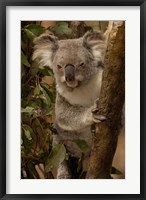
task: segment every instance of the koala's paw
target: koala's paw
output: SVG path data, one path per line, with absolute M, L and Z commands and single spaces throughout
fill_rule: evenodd
M 70 173 L 67 165 L 65 161 L 59 165 L 57 172 L 57 177 L 55 178 L 60 179 L 71 179 L 71 173 Z
M 71 176 L 68 174 L 59 174 L 57 177 L 57 179 L 71 179 Z
M 99 123 L 106 120 L 106 117 L 102 115 L 99 114 L 99 109 L 97 108 L 93 108 L 91 112 L 92 112 L 93 121 L 96 123 Z

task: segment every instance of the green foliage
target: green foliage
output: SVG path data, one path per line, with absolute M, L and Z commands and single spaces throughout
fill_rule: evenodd
M 57 169 L 56 168 L 59 164 L 63 162 L 63 161 L 66 157 L 66 150 L 63 144 L 55 144 L 52 149 L 49 156 L 48 156 L 45 167 L 45 171 L 48 172 L 52 171 L 53 169 Z
M 76 144 L 80 149 L 82 153 L 85 153 L 89 148 L 89 147 L 85 140 L 74 140 L 74 141 Z
M 59 37 L 63 36 L 67 37 L 66 38 L 72 34 L 72 29 L 69 28 L 69 23 L 67 22 L 63 22 L 59 21 L 55 27 L 48 27 L 48 31 L 49 30 L 55 34 L 55 35 Z
M 21 52 L 21 63 L 26 66 L 29 67 L 30 67 L 30 63 L 28 62 L 27 58 L 24 54 L 22 50 Z
M 36 24 L 30 24 L 22 28 L 22 31 L 26 34 L 27 38 L 28 38 L 32 41 L 38 36 L 44 32 L 45 30 L 46 29 L 41 26 Z
M 44 76 L 51 76 L 53 79 L 53 72 L 49 69 L 42 66 L 42 68 L 38 68 L 37 66 L 32 63 L 33 39 L 43 33 L 45 29 L 39 25 L 35 24 L 30 24 L 22 27 L 21 32 L 21 68 L 22 66 L 21 75 L 21 124 L 22 122 L 21 129 L 22 129 L 21 134 L 21 154 L 22 178 L 39 178 L 39 174 L 36 170 L 35 165 L 41 163 L 45 164 L 47 158 L 52 147 L 52 139 L 53 123 L 51 119 L 53 111 L 55 100 L 55 89 L 54 84 L 50 85 L 43 80 Z M 24 176 L 24 171 L 25 173 L 26 176 Z

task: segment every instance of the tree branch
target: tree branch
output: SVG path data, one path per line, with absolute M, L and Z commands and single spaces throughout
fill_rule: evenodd
M 102 179 L 106 178 L 106 179 L 110 178 L 113 157 L 116 149 L 119 129 L 120 127 L 122 111 L 123 106 L 125 97 L 124 98 L 125 92 L 125 23 L 122 21 L 113 21 L 115 22 L 110 22 L 109 27 L 110 31 L 108 32 L 107 49 L 105 60 L 105 68 L 103 74 L 103 79 L 100 99 L 97 103 L 97 107 L 99 108 L 99 114 L 106 116 L 107 120 L 96 125 L 96 132 L 93 137 L 93 143 L 89 165 L 89 168 L 86 177 L 88 179 L 97 179 L 101 178 Z

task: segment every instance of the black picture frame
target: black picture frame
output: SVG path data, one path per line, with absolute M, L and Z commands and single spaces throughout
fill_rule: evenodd
M 0 32 L 0 78 L 0 198 L 4 200 L 11 199 L 29 199 L 27 200 L 36 199 L 50 199 L 50 200 L 54 199 L 58 200 L 69 199 L 75 200 L 73 199 L 101 199 L 105 200 L 110 199 L 123 200 L 121 199 L 130 200 L 146 200 L 146 189 L 145 191 L 146 183 L 145 185 L 146 177 L 146 138 L 145 134 L 146 128 L 145 123 L 146 125 L 146 108 L 145 104 L 146 98 L 146 91 L 145 93 L 146 85 L 146 63 L 145 61 L 146 51 L 146 1 L 144 0 L 83 0 L 33 0 L 27 1 L 29 0 L 0 0 L 0 23 L 1 27 Z M 141 132 L 140 139 L 140 152 L 141 150 L 140 161 L 141 164 L 140 169 L 140 194 L 53 194 L 55 195 L 49 194 L 50 195 L 42 194 L 24 194 L 26 195 L 8 194 L 6 192 L 6 183 L 7 185 L 6 176 L 6 167 L 10 167 L 6 165 L 6 129 L 7 131 L 6 122 L 6 76 L 6 6 L 140 6 L 140 85 L 141 83 L 140 92 L 140 99 L 141 97 L 140 104 L 140 118 L 141 116 L 140 123 Z

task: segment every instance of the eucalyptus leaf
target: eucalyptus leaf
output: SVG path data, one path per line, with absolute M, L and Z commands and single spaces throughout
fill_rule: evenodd
M 44 32 L 45 30 L 45 28 L 37 24 L 30 24 L 26 26 L 25 25 L 25 29 L 29 30 L 31 32 L 36 36 L 38 36 Z
M 27 108 L 22 108 L 21 111 L 23 113 L 30 113 L 31 115 L 32 111 L 34 111 L 34 108 L 29 106 L 25 107 Z
M 29 125 L 25 124 L 24 125 L 23 123 L 22 128 L 24 131 L 24 133 L 26 137 L 28 140 L 32 140 L 32 135 L 33 137 L 34 133 L 32 129 Z
M 57 26 L 68 26 L 68 22 L 64 21 L 58 21 L 56 22 Z
M 33 140 L 32 140 L 30 135 L 29 134 L 28 132 L 27 134 L 28 130 L 24 130 L 24 134 L 22 134 L 23 145 L 24 147 L 24 152 L 27 154 L 30 152 L 33 146 Z
M 39 66 L 39 71 L 42 72 L 40 73 L 44 75 L 42 76 L 52 76 L 53 78 L 54 75 L 52 70 L 47 67 L 42 67 L 44 68 L 40 67 Z
M 80 149 L 82 153 L 83 152 L 86 152 L 87 151 L 89 147 L 86 141 L 84 140 L 79 140 L 81 139 L 77 140 L 73 140 L 77 145 Z
M 24 130 L 24 132 L 28 140 L 32 140 L 31 134 L 29 130 Z
M 30 63 L 29 63 L 27 58 L 24 54 L 22 50 L 21 52 L 21 63 L 26 66 L 29 67 L 30 67 Z
M 120 175 L 123 173 L 117 169 L 118 168 L 112 167 L 111 172 L 111 174 L 115 174 Z
M 23 29 L 23 30 L 29 39 L 32 41 L 37 37 L 34 33 L 27 29 Z
M 45 90 L 49 97 L 51 101 L 51 103 L 55 103 L 56 96 L 55 92 L 50 91 L 49 89 L 42 85 L 41 85 L 44 90 Z
M 63 144 L 55 144 L 52 149 L 49 156 L 48 156 L 45 166 L 45 172 L 47 173 L 51 171 L 56 168 L 59 164 L 63 162 L 66 157 L 66 150 Z
M 34 95 L 39 95 L 41 91 L 39 83 L 34 90 Z
M 40 89 L 42 91 L 44 98 L 43 97 L 42 98 L 47 101 L 44 102 L 50 106 L 51 103 L 51 100 L 49 96 L 43 87 L 40 86 Z M 44 99 L 45 98 L 45 99 Z
M 56 36 L 57 35 L 60 36 L 60 35 L 64 35 L 64 34 L 69 35 L 73 32 L 71 31 L 73 30 L 68 27 L 68 23 L 66 22 L 61 22 L 57 24 L 57 26 L 51 28 L 50 30 L 54 32 Z
M 26 34 L 28 38 L 32 41 L 37 37 L 44 32 L 45 28 L 39 25 L 34 24 L 30 24 L 26 26 L 23 28 L 23 30 Z
M 52 110 L 48 105 L 44 103 L 44 108 L 43 106 L 44 112 L 43 111 L 44 115 L 48 116 L 51 115 L 52 115 Z

